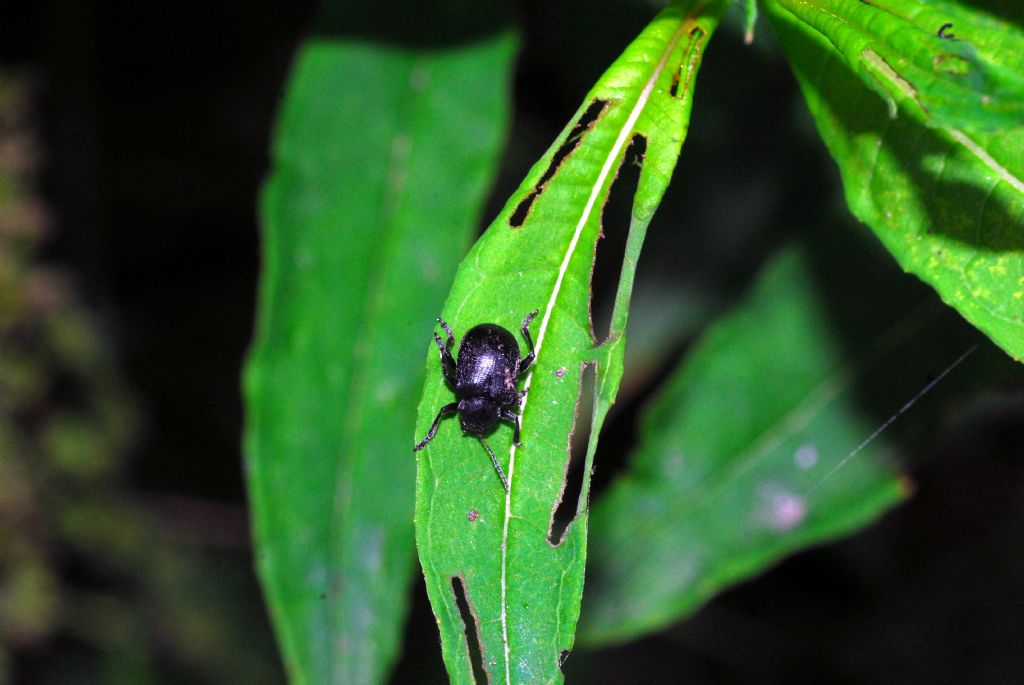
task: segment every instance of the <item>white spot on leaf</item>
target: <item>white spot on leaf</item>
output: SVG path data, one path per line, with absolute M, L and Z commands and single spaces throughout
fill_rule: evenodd
M 777 533 L 784 533 L 791 531 L 805 520 L 808 512 L 808 506 L 805 498 L 790 491 L 772 486 L 762 488 L 761 497 L 762 501 L 761 512 L 761 521 Z
M 817 447 L 810 442 L 799 447 L 794 454 L 794 461 L 797 467 L 805 470 L 814 467 L 817 463 L 819 459 L 819 453 Z

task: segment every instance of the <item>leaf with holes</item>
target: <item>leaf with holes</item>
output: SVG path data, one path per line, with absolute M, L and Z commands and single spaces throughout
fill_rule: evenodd
M 780 41 L 790 59 L 819 130 L 842 173 L 847 201 L 854 214 L 870 226 L 903 267 L 934 287 L 940 296 L 1017 360 L 1024 359 L 1024 116 L 1024 96 L 1017 86 L 1002 87 L 1004 80 L 1016 82 L 1024 72 L 1024 30 L 954 2 L 912 3 L 892 1 L 885 6 L 908 11 L 902 31 L 925 31 L 941 20 L 954 22 L 956 40 L 1002 78 L 979 78 L 993 89 L 977 96 L 965 92 L 960 100 L 950 94 L 952 110 L 964 113 L 962 120 L 936 114 L 909 96 L 901 99 L 897 115 L 850 69 L 848 51 L 837 51 L 838 36 L 810 20 L 801 9 L 815 4 L 781 0 L 766 3 Z M 911 70 L 898 77 L 907 87 L 923 93 L 923 86 Z M 988 103 L 998 103 L 1007 116 L 982 117 Z M 857 3 L 859 12 L 881 12 L 879 3 Z M 991 129 L 986 131 L 958 128 L 959 122 Z M 895 70 L 903 63 L 891 58 L 887 63 Z M 889 13 L 886 22 L 896 22 L 895 14 Z M 944 47 L 954 43 L 935 37 Z
M 710 330 L 645 413 L 639 446 L 630 470 L 594 508 L 587 596 L 584 601 L 580 638 L 590 645 L 630 639 L 682 618 L 723 588 L 765 568 L 789 552 L 857 529 L 900 500 L 904 490 L 895 475 L 879 461 L 884 442 L 874 441 L 854 459 L 845 459 L 873 427 L 858 411 L 851 385 L 861 370 L 843 362 L 846 354 L 834 338 L 806 265 L 800 254 L 791 250 L 767 268 L 749 299 Z
M 397 652 L 414 560 L 412 519 L 415 475 L 405 433 L 415 418 L 409 397 L 422 383 L 422 332 L 417 324 L 435 316 L 458 259 L 469 240 L 495 169 L 507 118 L 508 93 L 494 81 L 509 74 L 515 43 L 507 33 L 447 50 L 413 50 L 369 42 L 333 38 L 327 32 L 303 46 L 292 73 L 274 145 L 274 169 L 263 196 L 264 262 L 258 329 L 246 375 L 246 452 L 259 572 L 288 672 L 294 683 L 380 683 Z
M 522 446 L 512 446 L 512 427 L 503 424 L 490 438 L 511 486 L 506 493 L 479 439 L 460 432 L 458 419 L 443 420 L 435 437 L 418 455 L 416 522 L 417 544 L 429 595 L 440 626 L 444 659 L 454 683 L 475 680 L 467 635 L 492 683 L 537 683 L 561 680 L 560 659 L 572 647 L 583 582 L 589 477 L 585 475 L 578 501 L 568 502 L 576 516 L 564 531 L 553 526 L 554 512 L 564 493 L 572 432 L 589 432 L 585 474 L 589 474 L 600 426 L 617 390 L 622 372 L 623 335 L 634 272 L 644 233 L 672 174 L 687 129 L 695 77 L 704 47 L 726 3 L 681 2 L 661 13 L 598 81 L 570 125 L 537 164 L 462 265 L 442 315 L 459 338 L 474 325 L 489 321 L 516 332 L 525 313 L 540 310 L 532 326 L 538 356 L 520 386 L 529 390 L 521 402 Z M 627 153 L 642 160 L 610 330 L 593 332 L 589 315 L 591 273 L 602 228 L 601 211 Z M 420 404 L 417 440 L 425 434 L 441 407 L 453 401 L 452 389 L 443 380 L 436 348 L 428 354 L 428 378 Z M 585 368 L 596 369 L 591 426 L 574 425 Z

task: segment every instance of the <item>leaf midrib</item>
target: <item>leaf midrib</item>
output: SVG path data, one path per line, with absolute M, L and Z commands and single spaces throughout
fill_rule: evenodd
M 591 187 L 591 193 L 575 228 L 574 233 L 562 261 L 538 330 L 535 353 L 539 360 L 546 331 L 572 257 L 616 161 L 623 150 L 648 102 L 658 80 L 680 40 L 686 33 L 686 28 L 701 8 L 696 8 L 688 14 L 679 18 L 679 23 L 665 47 L 659 60 L 641 91 L 626 121 L 622 126 L 611 149 L 607 155 L 597 178 Z M 511 518 L 511 500 L 514 481 L 516 444 L 511 443 L 508 471 L 509 488 L 506 492 L 501 551 L 501 575 L 500 586 L 501 594 L 500 617 L 504 656 L 505 682 L 511 684 L 511 664 L 508 625 L 508 537 Z M 528 393 L 520 403 L 520 416 L 524 417 L 529 397 Z M 528 388 L 537 367 L 535 362 L 523 385 Z

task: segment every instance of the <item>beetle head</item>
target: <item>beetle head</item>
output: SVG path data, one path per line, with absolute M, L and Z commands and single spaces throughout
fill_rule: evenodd
M 459 417 L 463 432 L 479 436 L 488 432 L 497 424 L 500 418 L 498 405 L 490 399 L 483 397 L 465 398 L 459 402 Z

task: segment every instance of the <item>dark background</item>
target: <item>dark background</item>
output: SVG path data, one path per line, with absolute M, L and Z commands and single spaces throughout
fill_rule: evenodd
M 274 117 L 293 50 L 313 20 L 316 2 L 166 4 L 62 2 L 28 4 L 0 22 L 0 72 L 22 76 L 39 153 L 33 184 L 48 216 L 30 259 L 60 284 L 65 310 L 84 323 L 83 344 L 104 362 L 83 373 L 52 340 L 44 391 L 13 415 L 29 446 L 21 454 L 29 464 L 48 416 L 73 410 L 88 418 L 112 402 L 110 462 L 86 476 L 55 466 L 25 481 L 39 500 L 22 512 L 32 525 L 21 529 L 52 587 L 38 594 L 40 625 L 0 630 L 10 682 L 281 682 L 282 673 L 251 564 L 240 451 L 242 416 L 238 378 L 252 330 L 259 260 L 256 207 Z M 865 410 L 882 421 L 973 342 L 980 349 L 894 430 L 918 490 L 913 500 L 874 528 L 841 543 L 798 555 L 751 583 L 726 593 L 690 620 L 642 641 L 597 653 L 577 650 L 565 666 L 571 682 L 1016 682 L 1024 671 L 1019 629 L 1024 614 L 1024 552 L 1018 528 L 1024 513 L 1024 388 L 1019 370 L 954 315 L 939 314 L 940 339 L 921 339 L 904 361 L 923 369 L 897 389 L 864 389 Z M 835 315 L 851 346 L 872 327 L 865 316 L 893 320 L 899 307 L 931 298 L 930 292 L 899 270 L 844 210 L 836 176 L 765 24 L 752 48 L 742 44 L 736 13 L 713 41 L 700 76 L 691 131 L 671 193 L 651 231 L 637 287 L 637 301 L 671 299 L 688 304 L 669 333 L 638 311 L 628 380 L 599 452 L 598 490 L 621 468 L 638 408 L 691 343 L 695 332 L 738 297 L 774 248 L 793 239 L 814 247 L 823 287 L 851 306 Z M 505 163 L 482 226 L 563 126 L 593 81 L 654 13 L 643 3 L 526 1 L 512 7 L 524 34 L 515 90 L 516 111 Z M 394 682 L 445 682 L 436 630 L 418 578 L 404 654 Z M 25 558 L 8 554 L 7 575 Z

